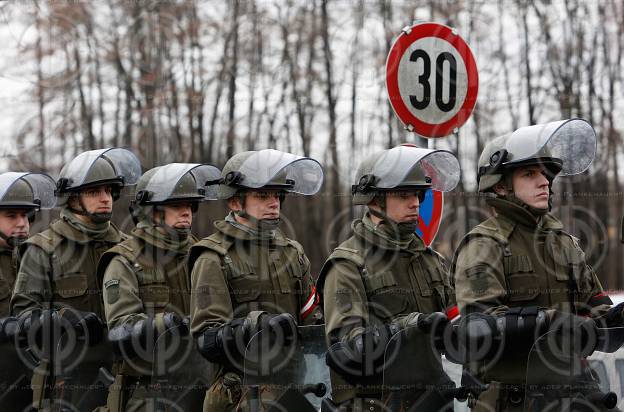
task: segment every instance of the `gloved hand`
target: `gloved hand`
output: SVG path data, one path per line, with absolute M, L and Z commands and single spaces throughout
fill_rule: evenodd
M 74 329 L 78 334 L 79 337 L 84 337 L 90 346 L 93 346 L 102 341 L 106 327 L 106 325 L 95 313 L 80 311 L 68 308 L 61 308 L 58 313 L 62 320 L 66 320 Z
M 422 331 L 426 333 L 433 333 L 436 337 L 441 335 L 444 331 L 445 327 L 448 325 L 449 321 L 445 313 L 439 312 L 434 312 L 427 314 L 420 314 L 417 320 L 417 327 Z
M 239 357 L 243 355 L 250 337 L 249 324 L 245 319 L 234 319 L 232 321 L 220 326 L 206 328 L 197 338 L 196 344 L 199 352 L 208 360 L 215 363 L 223 363 L 227 361 L 229 356 L 235 356 Z
M 40 342 L 42 331 L 42 325 L 50 323 L 55 323 L 60 321 L 60 317 L 56 309 L 49 309 L 43 310 L 39 309 L 35 309 L 19 317 L 18 324 L 18 333 L 21 338 L 26 338 L 33 330 L 38 343 Z
M 369 327 L 359 334 L 346 341 L 337 342 L 330 346 L 326 355 L 326 364 L 335 372 L 342 376 L 347 382 L 363 384 L 362 379 L 373 378 L 377 376 L 383 371 L 384 361 L 385 349 L 391 337 L 397 331 L 387 325 Z
M 294 317 L 288 313 L 283 313 L 279 314 L 263 314 L 260 318 L 258 324 L 258 329 L 262 331 L 268 331 L 271 335 L 272 338 L 276 338 L 286 343 L 290 343 L 297 335 L 297 323 Z
M 176 332 L 181 335 L 185 336 L 189 334 L 189 321 L 188 317 L 183 317 L 176 313 L 171 312 L 163 313 L 163 318 L 166 330 L 174 333 Z

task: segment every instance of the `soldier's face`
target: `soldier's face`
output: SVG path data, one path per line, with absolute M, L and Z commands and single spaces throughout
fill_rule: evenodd
M 512 178 L 512 183 L 515 196 L 530 207 L 541 209 L 547 209 L 549 198 L 549 183 L 546 172 L 543 166 L 536 165 L 519 168 L 513 171 Z
M 256 219 L 276 219 L 280 217 L 281 204 L 280 199 L 280 192 L 277 190 L 265 190 L 263 191 L 249 191 L 246 193 L 244 206 L 246 213 L 247 213 Z M 230 209 L 236 212 L 242 210 L 242 206 L 239 197 L 235 195 L 228 203 Z
M 191 203 L 185 202 L 183 203 L 179 203 L 167 205 L 164 206 L 164 220 L 165 224 L 171 227 L 182 229 L 190 228 L 192 223 L 193 216 Z
M 420 201 L 419 202 L 418 194 L 414 192 L 388 192 L 386 195 L 386 213 L 395 223 L 410 223 L 418 221 Z
M 81 191 L 80 196 L 82 203 L 87 212 L 94 213 L 108 213 L 112 212 L 113 199 L 112 196 L 112 187 L 108 184 L 103 186 L 98 186 Z
M 23 209 L 0 209 L 0 231 L 8 237 L 14 236 L 17 237 L 27 237 L 29 234 L 29 230 L 30 224 L 28 218 L 29 214 L 27 210 Z M 0 244 L 6 247 L 7 245 L 4 239 L 0 238 Z

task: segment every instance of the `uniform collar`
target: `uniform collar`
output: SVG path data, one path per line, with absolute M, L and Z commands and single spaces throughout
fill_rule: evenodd
M 380 248 L 395 251 L 402 250 L 410 252 L 420 252 L 425 251 L 426 247 L 422 239 L 414 233 L 412 240 L 403 241 L 396 238 L 395 231 L 392 230 L 387 223 L 382 222 L 378 225 L 374 224 L 367 213 L 362 219 L 357 219 L 352 222 L 352 229 L 355 235 L 366 242 L 374 245 Z
M 557 219 L 549 213 L 541 216 L 537 216 L 531 212 L 528 208 L 511 201 L 499 198 L 492 198 L 486 198 L 486 203 L 495 209 L 498 215 L 499 215 L 514 223 L 531 228 L 554 230 L 563 230 L 563 224 Z
M 280 229 L 274 230 L 274 236 L 270 237 L 261 237 L 254 234 L 250 231 L 243 230 L 224 220 L 221 220 L 214 222 L 214 227 L 223 234 L 238 240 L 249 241 L 260 243 L 265 243 L 280 246 L 286 246 L 288 243 Z
M 88 234 L 77 229 L 66 221 L 62 219 L 59 219 L 51 224 L 50 229 L 61 236 L 77 243 L 85 244 L 96 240 L 89 236 Z M 101 239 L 97 239 L 97 241 L 112 243 L 119 243 L 122 239 L 121 233 L 111 222 L 105 235 Z

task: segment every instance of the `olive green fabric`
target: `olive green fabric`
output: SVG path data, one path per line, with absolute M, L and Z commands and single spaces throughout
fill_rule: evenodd
M 104 252 L 127 237 L 111 223 L 108 224 L 108 229 L 95 240 L 86 233 L 77 229 L 75 222 L 71 224 L 67 218 L 54 221 L 47 230 L 29 238 L 21 249 L 21 262 L 11 302 L 12 313 L 19 316 L 36 308 L 42 309 L 52 307 L 71 307 L 77 310 L 93 312 L 104 319 L 104 312 L 102 303 L 101 286 L 96 277 L 97 262 Z
M 216 221 L 215 226 L 217 232 L 194 245 L 191 249 L 189 259 L 192 283 L 191 308 L 191 327 L 193 333 L 198 333 L 207 327 L 221 325 L 235 318 L 244 318 L 251 310 L 262 310 L 272 313 L 290 313 L 303 324 L 319 322 L 319 314 L 308 316 L 304 323 L 299 314 L 315 286 L 310 273 L 310 264 L 300 244 L 284 236 L 279 229 L 275 231 L 275 237 L 267 239 L 261 239 L 224 221 Z
M 12 248 L 0 247 L 0 319 L 10 315 L 10 303 L 11 293 L 14 286 L 17 273 L 17 267 L 16 254 Z
M 425 245 L 421 239 L 413 233 L 411 242 L 405 243 L 405 239 L 392 239 L 399 235 L 386 221 L 374 226 L 367 213 L 362 220 L 355 220 L 352 225 L 353 235 L 334 250 L 325 263 L 319 277 L 318 288 L 323 291 L 323 299 L 328 345 L 341 341 L 346 341 L 361 333 L 365 327 L 375 324 L 404 323 L 405 318 L 413 318 L 419 313 L 444 312 L 456 303 L 443 257 Z M 349 387 L 338 375 L 332 373 L 332 396 L 335 402 L 341 403 L 355 396 L 360 397 L 377 392 L 379 388 L 366 389 Z
M 467 234 L 458 247 L 451 266 L 451 273 L 457 293 L 457 302 L 462 314 L 481 312 L 497 315 L 504 314 L 509 308 L 535 306 L 601 317 L 610 305 L 589 306 L 590 299 L 602 291 L 602 287 L 593 270 L 586 262 L 585 255 L 575 238 L 563 231 L 563 224 L 551 215 L 537 216 L 516 203 L 500 199 L 488 199 L 488 204 L 494 208 L 496 215 L 480 224 Z M 486 382 L 497 381 L 507 384 L 522 384 L 525 378 L 527 353 L 518 353 L 515 357 L 508 356 L 485 369 L 478 365 L 469 366 Z M 569 278 L 572 273 L 574 281 Z
M 252 311 L 266 311 L 270 313 L 291 313 L 300 324 L 320 323 L 322 316 L 318 307 L 304 317 L 302 310 L 314 292 L 314 282 L 310 273 L 310 264 L 300 244 L 293 240 L 286 238 L 278 228 L 271 237 L 255 235 L 250 231 L 245 231 L 223 220 L 215 222 L 216 232 L 192 246 L 189 256 L 189 269 L 191 273 L 192 290 L 191 295 L 191 331 L 195 336 L 209 327 L 217 327 L 237 318 L 244 318 Z M 235 405 L 224 401 L 221 378 L 226 371 L 222 370 L 218 377 L 214 387 L 207 392 L 203 411 L 230 411 Z M 271 394 L 261 394 L 264 399 Z
M 22 257 L 10 305 L 12 315 L 25 316 L 34 309 L 65 308 L 72 308 L 79 311 L 93 312 L 103 320 L 104 314 L 102 302 L 101 285 L 96 278 L 96 269 L 99 258 L 105 251 L 127 237 L 111 223 L 106 222 L 106 231 L 96 230 L 98 240 L 93 239 L 90 234 L 79 230 L 82 226 L 75 215 L 68 212 L 60 219 L 53 222 L 47 230 L 29 238 L 21 248 L 20 253 Z M 54 382 L 46 382 L 49 378 L 48 364 L 42 361 L 32 377 L 31 386 L 35 389 L 54 384 Z M 32 398 L 36 409 L 45 407 L 47 391 L 35 390 Z
M 143 221 L 132 230 L 129 238 L 106 252 L 100 260 L 97 271 L 103 285 L 103 296 L 106 319 L 109 329 L 125 324 L 133 324 L 142 319 L 155 318 L 167 312 L 174 312 L 184 317 L 189 315 L 190 293 L 190 280 L 186 265 L 186 256 L 191 246 L 196 240 L 193 236 L 180 240 L 171 238 L 165 233 Z M 148 406 L 143 402 L 146 395 L 145 384 L 149 383 L 148 376 L 143 373 L 151 369 L 150 364 L 144 360 L 134 359 L 130 362 L 117 362 L 113 367 L 117 374 L 116 381 L 123 383 L 112 388 L 109 393 L 109 410 L 142 410 Z M 124 405 L 117 405 L 120 401 Z

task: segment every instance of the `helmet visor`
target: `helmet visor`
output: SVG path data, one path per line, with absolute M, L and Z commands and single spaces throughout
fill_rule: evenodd
M 285 172 L 285 179 L 289 180 L 293 182 L 292 186 L 287 188 L 286 191 L 306 195 L 311 195 L 317 193 L 323 182 L 323 171 L 321 165 L 317 161 L 313 159 L 271 149 L 266 149 L 255 152 L 243 162 L 238 170 L 245 176 L 240 185 L 249 188 L 260 188 L 270 184 L 275 177 L 279 174 Z
M 217 198 L 217 188 L 214 186 L 205 186 L 207 181 L 218 179 L 221 173 L 219 169 L 211 165 L 183 163 L 172 163 L 158 168 L 147 184 L 145 189 L 152 194 L 149 202 L 164 202 L 173 199 L 181 199 L 213 200 Z M 196 183 L 195 188 L 184 192 L 175 189 L 179 182 L 188 172 L 192 175 Z M 201 193 L 200 189 L 206 189 L 205 195 Z M 201 199 L 200 196 L 205 198 Z
M 102 157 L 110 161 L 115 171 L 116 176 L 124 178 L 124 185 L 135 185 L 141 175 L 141 167 L 140 162 L 134 153 L 126 149 L 120 148 L 110 148 L 106 149 L 93 150 L 82 153 L 72 160 L 63 170 L 60 177 L 69 179 L 68 189 L 70 189 L 82 186 L 91 169 L 98 158 Z
M 591 124 L 582 119 L 570 119 L 520 128 L 515 131 L 506 142 L 506 148 L 508 152 L 508 161 L 503 165 L 511 165 L 535 158 L 557 158 L 563 162 L 561 175 L 574 175 L 585 171 L 593 162 L 596 152 L 596 134 Z
M 56 200 L 54 193 L 55 189 L 55 180 L 47 174 L 39 173 L 8 172 L 0 175 L 0 203 L 11 203 L 10 199 L 5 197 L 10 191 L 14 184 L 20 179 L 27 182 L 33 192 L 33 203 L 39 203 L 41 209 L 50 209 L 54 207 Z
M 401 186 L 414 167 L 420 167 L 426 176 L 431 177 L 431 188 L 440 191 L 452 191 L 458 183 L 460 178 L 460 166 L 458 160 L 451 152 L 443 150 L 434 150 L 408 146 L 397 146 L 383 153 L 377 161 L 373 169 L 373 174 L 380 179 L 374 186 L 383 189 L 389 189 Z

